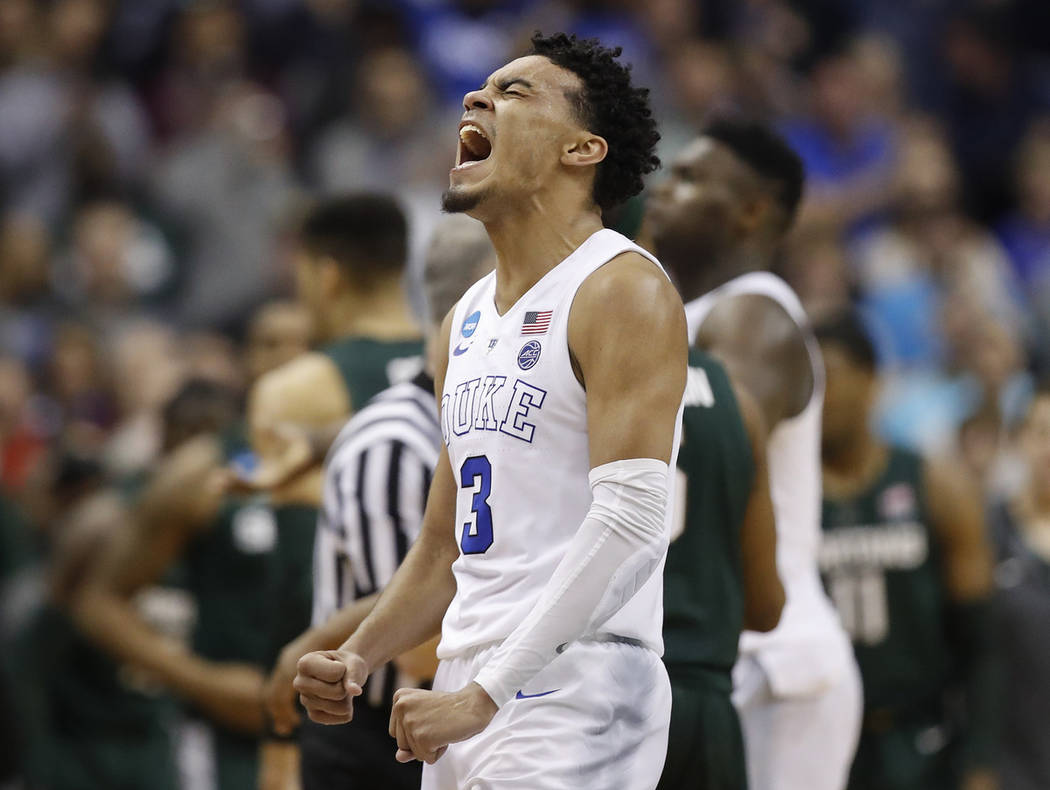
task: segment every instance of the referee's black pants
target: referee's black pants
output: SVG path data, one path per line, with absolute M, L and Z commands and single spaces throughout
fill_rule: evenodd
M 395 758 L 397 748 L 395 740 L 389 736 L 389 708 L 375 709 L 360 701 L 354 707 L 354 719 L 350 724 L 330 726 L 314 723 L 305 717 L 299 732 L 301 755 L 301 774 L 303 790 L 418 790 L 421 782 L 422 763 L 415 761 L 408 763 L 398 763 Z

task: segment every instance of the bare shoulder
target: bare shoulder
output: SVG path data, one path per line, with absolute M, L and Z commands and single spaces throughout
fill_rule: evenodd
M 639 327 L 666 327 L 666 331 L 681 331 L 684 338 L 685 326 L 684 308 L 677 291 L 666 275 L 649 259 L 636 252 L 625 252 L 606 263 L 584 280 L 577 292 L 570 317 L 570 330 L 596 322 L 612 325 Z M 617 318 L 615 322 L 607 321 L 611 313 Z
M 317 352 L 308 352 L 263 375 L 255 383 L 250 394 L 250 409 L 253 419 L 268 422 L 314 422 L 337 419 L 349 413 L 351 405 L 344 381 L 338 369 L 329 357 Z
M 730 296 L 720 300 L 705 318 L 699 332 L 698 343 L 701 347 L 723 350 L 729 348 L 746 348 L 766 354 L 777 355 L 793 349 L 805 352 L 805 339 L 794 319 L 779 302 L 763 294 L 746 293 Z
M 767 425 L 771 430 L 780 420 L 799 414 L 809 402 L 815 383 L 805 335 L 794 319 L 779 302 L 763 294 L 737 294 L 720 300 L 703 321 L 696 339 L 697 346 L 708 351 L 724 363 L 733 377 L 749 389 L 761 405 Z

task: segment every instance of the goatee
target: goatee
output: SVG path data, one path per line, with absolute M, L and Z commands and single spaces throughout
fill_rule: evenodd
M 481 201 L 483 197 L 483 193 L 478 191 L 472 193 L 464 190 L 462 188 L 450 187 L 443 194 L 441 200 L 441 206 L 443 211 L 450 214 L 467 212 L 475 208 Z

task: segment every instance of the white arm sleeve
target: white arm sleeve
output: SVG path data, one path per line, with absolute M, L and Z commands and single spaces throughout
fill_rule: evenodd
M 539 599 L 524 621 L 510 634 L 475 678 L 500 708 L 537 673 L 556 657 L 558 647 L 595 631 L 616 612 L 639 590 L 652 574 L 667 550 L 668 540 L 666 518 L 669 464 L 655 459 L 632 459 L 612 462 L 592 469 L 589 476 L 594 502 Z

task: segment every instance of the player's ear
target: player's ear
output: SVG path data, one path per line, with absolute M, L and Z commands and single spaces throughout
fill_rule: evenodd
M 586 166 L 599 164 L 606 157 L 608 150 L 607 141 L 602 137 L 588 133 L 583 133 L 579 137 L 565 145 L 560 160 L 563 164 L 574 166 Z
M 775 209 L 771 202 L 765 198 L 756 196 L 744 202 L 738 215 L 738 222 L 742 229 L 744 235 L 750 235 L 756 232 L 772 219 L 771 214 Z

